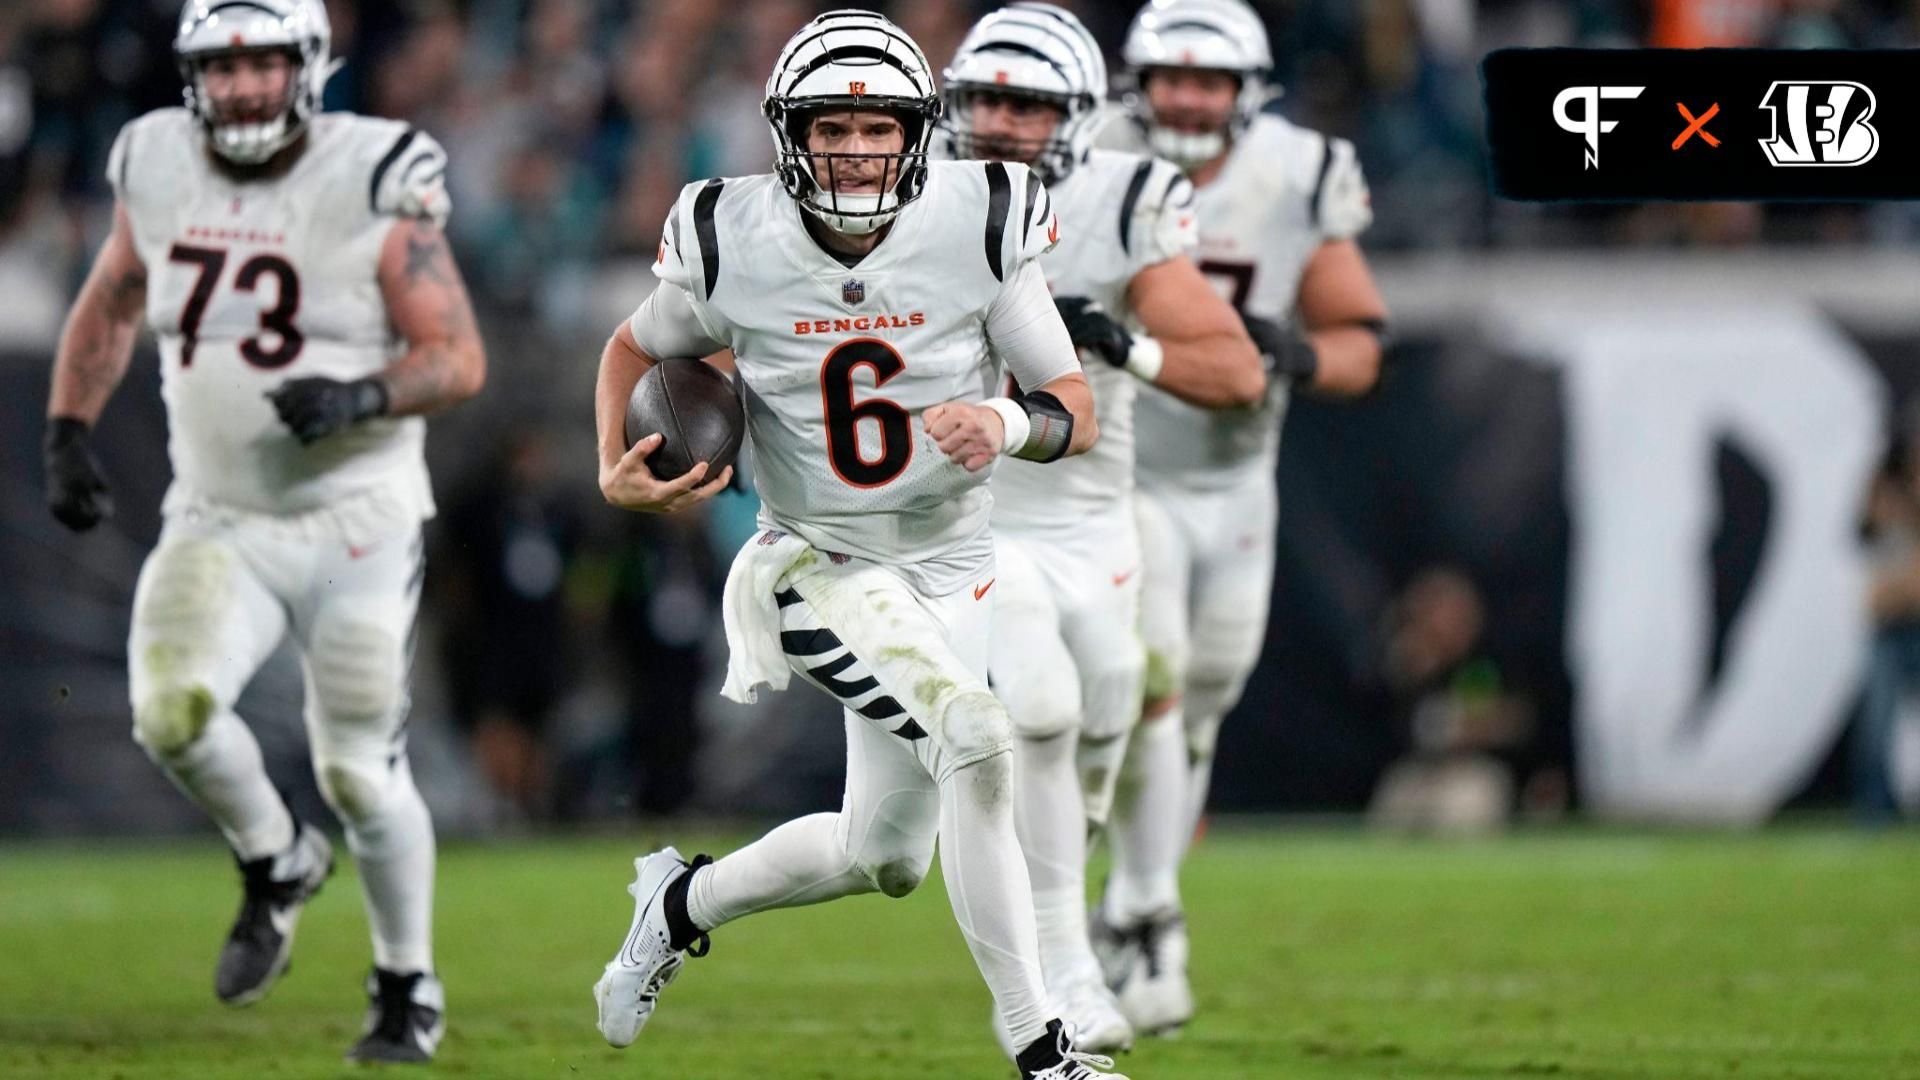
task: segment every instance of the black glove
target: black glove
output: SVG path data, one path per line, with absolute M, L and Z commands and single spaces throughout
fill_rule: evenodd
M 308 377 L 289 380 L 267 394 L 279 417 L 304 446 L 351 425 L 385 413 L 389 403 L 387 387 L 378 378 L 370 377 L 348 382 L 322 377 Z
M 1318 354 L 1310 341 L 1288 324 L 1253 316 L 1243 316 L 1243 324 L 1260 354 L 1269 377 L 1286 377 L 1298 386 L 1305 387 L 1311 384 L 1319 366 Z
M 1055 303 L 1075 347 L 1093 352 L 1116 367 L 1124 367 L 1133 346 L 1133 336 L 1093 300 L 1085 297 L 1055 297 Z
M 75 532 L 84 532 L 113 516 L 114 506 L 99 465 L 87 445 L 88 425 L 77 419 L 59 416 L 50 421 L 44 444 L 44 465 L 49 509 L 62 524 Z

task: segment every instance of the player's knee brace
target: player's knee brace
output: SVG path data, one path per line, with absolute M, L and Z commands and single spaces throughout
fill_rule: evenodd
M 1142 679 L 1145 708 L 1149 711 L 1164 707 L 1179 698 L 1183 692 L 1187 671 L 1185 657 L 1176 649 L 1147 647 L 1143 655 L 1144 669 Z
M 401 646 L 391 630 L 371 621 L 341 620 L 326 622 L 316 632 L 308 653 L 315 703 L 324 722 L 355 727 L 385 725 L 403 703 Z
M 955 695 L 942 711 L 935 735 L 944 761 L 943 766 L 935 771 L 936 779 L 943 779 L 955 770 L 968 767 L 995 757 L 1005 757 L 1010 753 L 1014 734 L 1011 720 L 1006 708 L 986 689 L 964 690 Z
M 1195 763 L 1211 760 L 1214 756 L 1219 729 L 1224 718 L 1223 712 L 1213 712 L 1205 714 L 1198 714 L 1190 710 L 1185 715 L 1185 729 L 1189 760 Z
M 134 708 L 134 737 L 138 743 L 157 756 L 169 756 L 181 753 L 198 739 L 220 709 L 212 690 L 199 685 L 165 687 L 148 693 Z
M 341 755 L 315 747 L 314 770 L 322 795 L 345 825 L 358 825 L 374 819 L 385 806 L 396 783 L 397 761 L 382 753 Z
M 1061 679 L 1044 685 L 1002 685 L 996 681 L 996 690 L 1004 703 L 1013 729 L 1021 738 L 1041 740 L 1062 736 L 1076 729 L 1080 721 L 1080 703 L 1070 684 Z
M 1209 755 L 1221 719 L 1236 703 L 1244 690 L 1247 679 L 1246 669 L 1194 668 L 1188 672 L 1183 699 L 1190 744 L 1196 744 L 1196 735 L 1205 735 L 1203 741 Z
M 875 890 L 895 899 L 910 894 L 924 880 L 932 861 L 938 839 L 939 799 L 937 793 L 920 787 L 889 790 L 857 816 L 847 816 L 855 811 L 843 810 L 838 820 L 836 834 L 851 847 L 847 854 L 852 868 Z
M 1084 739 L 1105 740 L 1119 738 L 1130 732 L 1140 719 L 1143 701 L 1142 688 L 1145 675 L 1145 653 L 1137 650 L 1130 656 L 1119 657 L 1086 674 L 1085 704 L 1081 730 Z
M 926 852 L 917 854 L 897 853 L 865 855 L 856 859 L 856 868 L 879 892 L 891 898 L 905 897 L 914 891 L 924 880 L 930 867 L 932 852 L 930 848 Z

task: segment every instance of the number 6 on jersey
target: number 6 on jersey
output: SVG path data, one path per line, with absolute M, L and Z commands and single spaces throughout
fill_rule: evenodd
M 842 343 L 829 352 L 822 365 L 820 377 L 830 463 L 839 479 L 856 488 L 882 487 L 900 475 L 910 462 L 913 446 L 911 415 L 894 401 L 878 397 L 855 403 L 852 375 L 860 367 L 872 368 L 876 390 L 905 370 L 905 361 L 889 343 L 876 338 L 858 338 Z M 861 450 L 859 422 L 863 420 L 876 421 L 879 429 L 879 455 L 871 458 Z

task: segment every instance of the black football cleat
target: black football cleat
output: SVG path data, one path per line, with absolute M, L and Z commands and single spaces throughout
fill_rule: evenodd
M 1017 1055 L 1015 1062 L 1020 1080 L 1128 1080 L 1124 1076 L 1110 1071 L 1115 1065 L 1110 1058 L 1077 1051 L 1074 1046 L 1072 1029 L 1056 1018 L 1048 1023 L 1046 1032 Z
M 295 929 L 304 906 L 319 890 L 333 870 L 333 849 L 322 831 L 297 821 L 295 837 L 285 852 L 238 863 L 243 883 L 243 902 L 219 957 L 214 988 L 220 1000 L 235 1007 L 249 1005 L 261 999 L 289 968 Z
M 443 984 L 432 973 L 418 972 L 403 974 L 375 968 L 368 978 L 369 1007 L 363 1035 L 346 1054 L 347 1061 L 362 1063 L 425 1063 L 431 1061 L 445 1031 L 445 1005 Z

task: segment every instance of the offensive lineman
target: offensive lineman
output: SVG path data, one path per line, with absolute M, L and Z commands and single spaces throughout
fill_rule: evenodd
M 1049 3 L 1015 3 L 984 18 L 971 29 L 945 74 L 947 139 L 952 157 L 1020 161 L 1047 187 L 1069 240 L 1041 258 L 1074 344 L 1085 352 L 1102 438 L 1087 455 L 1046 469 L 1019 460 L 1003 464 L 992 481 L 1001 598 L 996 608 L 990 664 L 994 687 L 1015 722 L 1016 822 L 1033 884 L 1043 972 L 1051 995 L 1086 1047 L 1099 1053 L 1127 1047 L 1133 1034 L 1104 980 L 1088 939 L 1084 883 L 1088 824 L 1104 825 L 1127 735 L 1139 718 L 1146 657 L 1137 632 L 1140 564 L 1132 502 L 1134 482 L 1133 407 L 1138 379 L 1201 407 L 1252 407 L 1264 400 L 1265 380 L 1259 357 L 1230 306 L 1214 292 L 1187 255 L 1194 242 L 1192 187 L 1175 167 L 1146 155 L 1091 148 L 1108 81 L 1098 44 L 1075 16 Z
M 1271 57 L 1264 26 L 1243 0 L 1154 0 L 1138 12 L 1122 51 L 1136 90 L 1128 98 L 1128 118 L 1108 125 L 1102 139 L 1118 147 L 1149 150 L 1182 166 L 1196 187 L 1200 269 L 1227 290 L 1274 377 L 1270 403 L 1256 411 L 1203 412 L 1161 393 L 1142 394 L 1136 413 L 1143 578 L 1143 629 L 1150 655 L 1146 715 L 1128 753 L 1139 796 L 1114 813 L 1112 877 L 1095 920 L 1097 943 L 1130 1021 L 1148 1032 L 1176 1029 L 1193 1014 L 1177 875 L 1204 806 L 1218 726 L 1240 696 L 1264 641 L 1273 572 L 1279 430 L 1290 386 L 1333 398 L 1364 394 L 1378 378 L 1387 311 L 1354 238 L 1372 221 L 1367 190 L 1352 146 L 1262 112 Z
M 750 913 L 877 891 L 903 897 L 923 879 L 938 839 L 956 919 L 1005 1022 L 1023 1078 L 1095 1080 L 1112 1062 L 1077 1050 L 1042 986 L 1030 886 L 1014 828 L 1010 721 L 984 680 L 995 577 L 986 476 L 1003 453 L 1042 463 L 1087 450 L 1096 437 L 1091 396 L 1036 259 L 1060 237 L 1044 188 L 1019 164 L 926 162 L 940 103 L 922 50 L 887 19 L 850 9 L 823 14 L 790 38 L 770 76 L 764 106 L 777 150 L 776 174 L 689 184 L 669 217 L 655 269 L 662 282 L 604 349 L 597 396 L 602 492 L 613 506 L 668 513 L 696 504 L 726 484 L 730 470 L 708 479 L 704 463 L 673 482 L 653 479 L 644 460 L 662 441 L 653 434 L 623 453 L 623 413 L 634 383 L 659 358 L 732 352 L 755 447 L 763 532 L 736 557 L 723 599 L 730 656 L 726 694 L 750 702 L 761 684 L 784 689 L 791 669 L 844 704 L 849 766 L 843 810 L 800 818 L 716 862 L 667 849 L 637 860 L 633 927 L 595 987 L 601 1033 L 616 1047 L 633 1042 L 688 953 L 704 954 L 708 931 Z M 1029 392 L 1022 400 L 985 397 L 999 380 L 1001 360 Z
M 233 1006 L 258 1001 L 286 969 L 298 915 L 332 870 L 332 847 L 321 830 L 292 816 L 266 774 L 256 740 L 231 707 L 245 684 L 288 632 L 300 647 L 306 672 L 305 720 L 320 788 L 341 822 L 361 873 L 375 956 L 366 1029 L 347 1055 L 356 1061 L 429 1061 L 444 1030 L 444 996 L 430 952 L 435 843 L 427 809 L 411 777 L 404 742 L 410 636 L 422 575 L 420 524 L 433 513 L 421 417 L 475 395 L 485 381 L 485 357 L 462 280 L 443 239 L 445 155 L 431 138 L 396 122 L 318 110 L 324 84 L 335 69 L 321 0 L 189 0 L 173 46 L 186 83 L 186 107 L 157 110 L 124 127 L 108 162 L 116 203 L 112 231 L 69 315 L 53 370 L 45 464 L 51 512 L 79 532 L 111 515 L 112 504 L 86 438 L 125 371 L 143 317 L 159 337 L 174 481 L 163 504 L 164 528 L 137 584 L 128 657 L 135 737 L 156 764 L 220 826 L 239 863 L 245 897 L 216 969 L 216 995 Z

